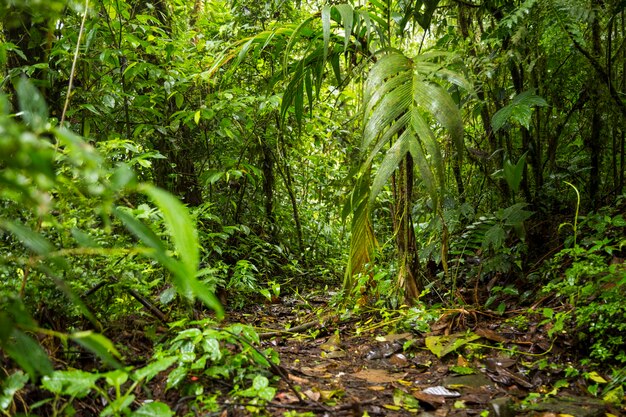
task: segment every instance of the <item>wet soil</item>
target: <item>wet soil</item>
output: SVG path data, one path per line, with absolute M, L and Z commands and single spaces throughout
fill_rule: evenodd
M 507 317 L 461 309 L 442 311 L 438 321 L 431 325 L 428 333 L 422 333 L 409 327 L 398 330 L 398 321 L 381 318 L 380 311 L 372 311 L 351 319 L 323 314 L 325 299 L 314 299 L 305 301 L 283 300 L 282 304 L 263 305 L 244 313 L 233 312 L 229 320 L 244 322 L 257 327 L 262 337 L 264 347 L 273 347 L 281 357 L 281 371 L 278 394 L 265 410 L 268 415 L 282 416 L 289 412 L 325 416 L 412 416 L 431 417 L 498 416 L 585 417 L 626 415 L 626 409 L 605 402 L 591 395 L 588 388 L 594 381 L 581 377 L 568 379 L 564 373 L 569 363 L 574 367 L 575 353 L 567 336 L 548 338 L 549 325 L 541 326 L 526 319 L 522 324 Z

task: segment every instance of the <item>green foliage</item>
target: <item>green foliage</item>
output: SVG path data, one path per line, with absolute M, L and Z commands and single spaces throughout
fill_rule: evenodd
M 582 346 L 586 346 L 592 359 L 604 362 L 611 361 L 626 363 L 625 341 L 622 336 L 626 330 L 626 311 L 622 302 L 626 285 L 623 262 L 614 262 L 614 255 L 620 252 L 624 244 L 624 224 L 621 212 L 613 216 L 606 213 L 593 213 L 581 218 L 578 232 L 584 236 L 574 247 L 563 249 L 549 263 L 548 273 L 557 274 L 544 288 L 544 292 L 555 292 L 566 299 L 573 307 L 573 311 L 565 317 L 576 327 L 577 336 Z
M 158 261 L 171 271 L 178 290 L 186 297 L 197 297 L 220 314 L 222 308 L 213 294 L 196 279 L 198 264 L 198 244 L 193 223 L 185 207 L 168 193 L 150 185 L 135 186 L 132 172 L 122 165 L 112 168 L 106 166 L 98 153 L 78 136 L 64 129 L 54 128 L 47 123 L 46 109 L 41 96 L 27 81 L 22 81 L 17 91 L 19 101 L 26 107 L 22 109 L 24 124 L 17 123 L 5 113 L 1 117 L 2 128 L 7 134 L 2 137 L 2 161 L 3 203 L 7 209 L 0 220 L 0 227 L 9 233 L 7 241 L 18 240 L 26 251 L 13 243 L 8 246 L 17 251 L 3 258 L 2 272 L 5 276 L 22 277 L 21 294 L 29 287 L 29 274 L 48 278 L 96 327 L 99 322 L 76 293 L 76 262 L 73 258 L 89 253 L 104 257 L 117 257 L 120 252 L 127 254 L 145 253 Z M 42 350 L 28 333 L 41 331 L 22 302 L 14 297 L 18 285 L 11 285 L 3 289 L 1 318 L 3 330 L 0 339 L 0 345 L 34 380 L 40 375 L 50 375 L 52 368 Z M 160 209 L 179 260 L 167 252 L 167 244 L 152 230 L 129 213 L 114 207 L 115 200 L 125 193 L 130 194 L 136 188 L 148 194 Z M 122 239 L 123 247 L 103 247 L 90 236 L 74 227 L 80 222 L 75 216 L 91 212 L 100 217 L 105 232 L 111 230 L 112 220 L 108 213 L 116 213 L 130 231 L 139 237 L 149 248 L 132 247 Z M 72 340 L 95 353 L 110 365 L 120 366 L 115 356 L 120 357 L 112 343 L 103 336 L 89 332 L 78 332 L 73 334 L 53 333 L 56 337 Z M 73 222 L 57 222 L 62 215 L 58 211 L 70 209 L 63 199 L 56 205 L 51 196 L 72 198 L 72 204 L 81 208 L 63 214 L 73 218 Z M 49 137 L 57 142 L 56 150 L 50 143 Z M 85 194 L 93 198 L 89 202 L 84 199 Z M 73 182 L 69 192 L 64 187 Z M 17 284 L 14 277 L 10 282 Z
M 548 106 L 547 102 L 541 97 L 535 94 L 534 90 L 529 90 L 515 96 L 512 100 L 511 103 L 505 106 L 493 115 L 493 118 L 491 123 L 494 130 L 495 131 L 502 129 L 509 120 L 515 121 L 516 122 L 527 129 L 529 129 L 533 107 L 542 106 Z
M 252 397 L 269 402 L 275 394 L 275 389 L 269 386 L 268 373 L 271 364 L 279 365 L 278 357 L 272 349 L 259 350 L 254 346 L 259 344 L 259 337 L 251 327 L 237 324 L 220 329 L 213 327 L 214 323 L 209 320 L 188 323 L 183 320 L 172 324 L 172 328 L 185 327 L 171 341 L 158 348 L 155 358 L 160 361 L 173 361 L 176 365 L 169 373 L 167 379 L 167 389 L 174 388 L 199 395 L 203 393 L 202 383 L 203 379 L 224 379 L 232 382 L 231 396 Z

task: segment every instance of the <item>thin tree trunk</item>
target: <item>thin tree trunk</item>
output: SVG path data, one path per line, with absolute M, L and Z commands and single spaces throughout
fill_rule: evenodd
M 413 161 L 411 155 L 407 154 L 396 175 L 397 185 L 393 188 L 396 190 L 395 201 L 395 208 L 393 216 L 393 220 L 399 259 L 399 268 L 397 280 L 398 287 L 403 288 L 405 297 L 408 302 L 418 298 L 423 287 L 423 283 L 421 279 L 416 237 L 412 220 L 411 211 L 413 180 Z

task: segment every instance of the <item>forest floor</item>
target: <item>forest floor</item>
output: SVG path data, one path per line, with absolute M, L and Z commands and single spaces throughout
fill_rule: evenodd
M 281 374 L 278 394 L 265 410 L 268 415 L 351 416 L 412 416 L 431 417 L 496 416 L 585 417 L 626 415 L 626 409 L 613 406 L 591 395 L 589 387 L 605 380 L 595 372 L 580 373 L 576 378 L 566 378 L 566 368 L 576 368 L 571 341 L 565 335 L 552 339 L 547 336 L 551 325 L 540 325 L 541 316 L 533 317 L 514 315 L 499 316 L 466 309 L 443 310 L 438 319 L 424 335 L 416 331 L 396 332 L 398 320 L 390 319 L 382 320 L 379 314 L 362 314 L 353 320 L 324 315 L 326 300 L 322 297 L 313 297 L 307 300 L 283 300 L 281 304 L 261 305 L 247 312 L 232 312 L 227 320 L 250 324 L 259 329 L 265 347 L 272 347 L 279 353 Z M 243 408 L 232 407 L 219 416 L 247 415 Z
M 271 401 L 259 403 L 229 396 L 234 387 L 230 382 L 218 379 L 208 379 L 202 382 L 205 394 L 221 393 L 210 412 L 197 409 L 199 399 L 193 394 L 176 389 L 166 389 L 167 375 L 161 375 L 136 391 L 135 404 L 157 401 L 166 402 L 177 415 L 213 417 L 260 416 L 307 417 L 324 416 L 391 416 L 446 417 L 484 416 L 493 417 L 606 417 L 625 416 L 623 381 L 610 381 L 610 368 L 600 369 L 580 366 L 577 357 L 581 357 L 572 337 L 564 332 L 554 333 L 551 323 L 531 308 L 500 315 L 494 313 L 463 308 L 426 311 L 416 309 L 384 310 L 361 306 L 359 312 L 341 316 L 329 303 L 329 294 L 310 293 L 305 297 L 284 297 L 273 304 L 260 304 L 240 310 L 229 310 L 224 324 L 243 323 L 254 327 L 260 336 L 262 349 L 271 348 L 278 353 L 281 364 L 270 369 L 275 376 L 276 395 Z M 153 354 L 153 342 L 143 327 L 131 322 L 119 323 L 120 330 L 111 329 L 116 345 L 124 347 L 140 363 Z M 95 397 L 76 399 L 75 416 L 99 415 L 104 404 Z M 33 387 L 22 396 L 24 403 L 32 404 L 47 397 L 41 390 Z M 169 337 L 169 330 L 160 325 L 159 337 Z M 428 326 L 419 318 L 435 318 Z M 607 401 L 607 391 L 617 398 Z

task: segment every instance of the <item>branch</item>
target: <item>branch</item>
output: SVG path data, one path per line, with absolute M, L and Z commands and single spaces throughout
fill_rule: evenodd
M 575 38 L 567 30 L 567 32 L 575 47 L 589 62 L 598 74 L 602 80 L 607 86 L 611 97 L 621 111 L 623 117 L 626 117 L 626 106 L 615 89 L 611 81 L 608 73 L 602 65 L 589 51 L 585 50 Z

